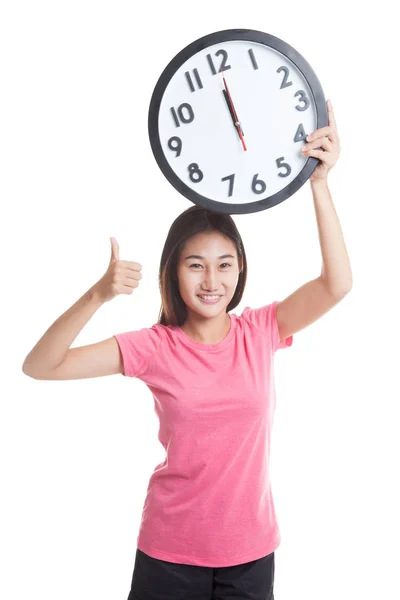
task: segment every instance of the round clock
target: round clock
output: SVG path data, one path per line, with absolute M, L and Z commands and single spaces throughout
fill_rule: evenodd
M 255 212 L 270 208 L 287 199 L 305 183 L 320 162 L 317 158 L 302 156 L 301 150 L 308 134 L 328 124 L 326 104 L 321 85 L 309 64 L 293 47 L 276 37 L 263 32 L 246 29 L 230 29 L 209 34 L 191 43 L 177 54 L 164 69 L 153 91 L 149 108 L 148 125 L 151 148 L 162 173 L 177 190 L 192 202 L 210 210 L 231 214 Z

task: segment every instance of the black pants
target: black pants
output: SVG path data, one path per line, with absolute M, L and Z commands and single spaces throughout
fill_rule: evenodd
M 274 600 L 273 589 L 275 564 L 274 551 L 262 558 L 245 563 L 228 567 L 216 568 L 182 564 L 164 561 L 149 556 L 137 548 L 132 580 L 131 590 L 127 600 L 258 600 Z

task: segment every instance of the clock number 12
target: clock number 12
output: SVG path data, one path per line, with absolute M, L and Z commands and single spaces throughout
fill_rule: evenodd
M 215 53 L 215 57 L 221 55 L 222 57 L 222 61 L 220 67 L 217 71 L 214 64 L 211 54 L 207 54 L 207 58 L 212 74 L 215 75 L 219 72 L 231 69 L 231 66 L 226 64 L 228 58 L 228 54 L 226 50 L 220 49 Z

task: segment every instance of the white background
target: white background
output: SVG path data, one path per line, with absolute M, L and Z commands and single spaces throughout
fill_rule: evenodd
M 253 28 L 273 34 L 296 48 L 310 62 L 334 108 L 342 147 L 341 157 L 329 176 L 329 184 L 349 252 L 354 283 L 351 293 L 322 319 L 294 336 L 293 346 L 276 354 L 277 405 L 272 437 L 272 485 L 282 541 L 276 552 L 275 600 L 399 599 L 399 401 L 397 336 L 399 332 L 398 140 L 397 39 L 396 20 L 387 1 L 371 9 L 367 3 L 245 2 L 147 2 L 71 0 L 67 2 L 2 2 L 0 14 L 0 173 L 2 281 L 1 310 L 2 356 L 0 434 L 1 473 L 0 596 L 5 599 L 78 600 L 126 600 L 129 592 L 142 509 L 149 477 L 166 453 L 157 439 L 158 425 L 151 394 L 143 382 L 121 376 L 71 381 L 39 381 L 22 374 L 22 361 L 50 325 L 102 276 L 109 264 L 112 235 L 118 239 L 122 258 L 143 264 L 143 280 L 131 296 L 121 295 L 101 307 L 74 341 L 73 347 L 93 343 L 119 332 L 152 326 L 157 320 L 160 303 L 157 275 L 162 248 L 172 221 L 192 204 L 165 180 L 152 155 L 147 132 L 147 111 L 154 85 L 169 60 L 187 44 L 208 33 L 229 28 Z M 305 185 L 288 200 L 267 211 L 233 217 L 243 237 L 249 263 L 249 277 L 243 300 L 234 312 L 280 300 L 320 273 L 321 258 L 310 184 Z

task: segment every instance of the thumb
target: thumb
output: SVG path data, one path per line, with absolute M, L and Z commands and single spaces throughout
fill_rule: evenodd
M 110 237 L 112 248 L 111 255 L 110 264 L 116 260 L 119 260 L 119 246 L 117 241 L 114 237 Z

